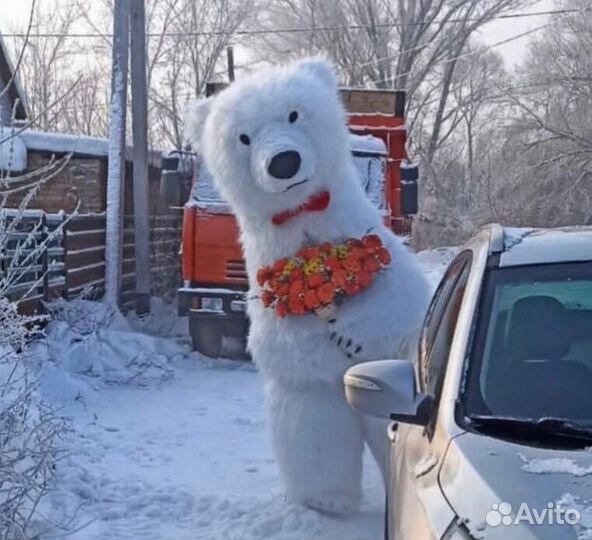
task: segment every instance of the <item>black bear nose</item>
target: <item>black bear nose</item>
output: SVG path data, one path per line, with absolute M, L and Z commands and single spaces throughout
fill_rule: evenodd
M 299 170 L 301 162 L 301 158 L 299 153 L 295 151 L 284 151 L 275 155 L 271 160 L 268 167 L 268 171 L 270 175 L 278 179 L 288 179 L 293 177 Z

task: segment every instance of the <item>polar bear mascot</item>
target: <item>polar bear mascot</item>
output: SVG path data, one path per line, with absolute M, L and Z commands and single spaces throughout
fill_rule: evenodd
M 251 323 L 247 346 L 264 379 L 273 447 L 289 499 L 330 514 L 354 511 L 360 501 L 363 445 L 365 440 L 383 470 L 387 444 L 385 424 L 358 416 L 346 403 L 342 379 L 344 372 L 356 362 L 400 357 L 407 336 L 420 325 L 428 299 L 428 286 L 412 255 L 383 223 L 380 213 L 367 198 L 356 175 L 349 146 L 346 118 L 332 64 L 316 57 L 262 70 L 242 78 L 214 97 L 194 102 L 188 110 L 187 137 L 203 157 L 221 192 L 237 216 L 249 279 L 248 314 Z

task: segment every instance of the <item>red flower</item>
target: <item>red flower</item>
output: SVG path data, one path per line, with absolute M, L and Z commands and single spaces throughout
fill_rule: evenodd
M 358 275 L 358 281 L 360 285 L 362 288 L 366 288 L 370 286 L 371 285 L 373 280 L 372 276 L 369 272 L 365 271 L 361 271 Z
M 297 315 L 305 314 L 306 309 L 304 301 L 300 296 L 290 295 L 289 299 L 288 306 L 290 313 Z
M 306 260 L 310 260 L 312 259 L 319 258 L 321 254 L 321 248 L 318 246 L 310 246 L 312 247 L 307 247 L 302 249 L 298 252 L 298 256 L 302 257 Z
M 320 273 L 314 273 L 307 277 L 307 285 L 312 288 L 317 288 L 321 286 L 325 281 L 323 277 Z
M 381 269 L 381 265 L 379 261 L 375 258 L 371 256 L 368 257 L 364 259 L 364 270 L 368 272 L 373 273 L 378 271 Z
M 290 274 L 289 279 L 290 282 L 294 282 L 298 280 L 302 280 L 304 278 L 304 274 L 302 269 L 300 268 L 296 268 L 292 270 Z
M 258 269 L 256 278 L 259 285 L 262 286 L 273 276 L 272 271 L 270 267 L 269 266 L 265 266 Z
M 370 235 L 366 235 L 362 240 L 364 246 L 368 248 L 375 249 L 382 247 L 382 239 L 376 234 L 372 234 Z
M 325 265 L 329 270 L 334 271 L 339 269 L 342 268 L 342 264 L 340 260 L 336 257 L 328 257 L 324 263 Z
M 263 304 L 266 308 L 270 306 L 272 304 L 275 297 L 273 293 L 272 292 L 268 290 L 264 290 L 262 293 L 261 298 Z
M 347 281 L 348 276 L 347 272 L 343 269 L 339 269 L 335 271 L 334 271 L 331 277 L 331 280 L 334 285 L 339 288 L 343 288 L 345 285 Z
M 350 296 L 358 293 L 362 290 L 360 284 L 354 281 L 348 281 L 345 286 L 344 289 L 346 294 Z
M 363 247 L 364 247 L 364 243 L 361 240 L 357 239 L 350 239 L 346 241 L 346 245 L 348 248 Z
M 304 303 L 307 309 L 312 310 L 317 309 L 320 305 L 320 301 L 316 291 L 314 290 L 308 290 L 304 296 Z
M 304 283 L 302 280 L 298 280 L 293 282 L 290 287 L 289 290 L 290 295 L 297 295 L 302 292 L 303 292 L 304 288 Z
M 288 295 L 290 291 L 290 286 L 288 283 L 284 283 L 278 282 L 277 287 L 273 289 L 277 296 L 282 297 Z
M 391 263 L 392 259 L 390 252 L 385 248 L 383 247 L 378 250 L 377 254 L 378 258 L 383 265 L 388 265 Z
M 367 256 L 367 252 L 365 248 L 355 247 L 350 250 L 349 256 L 354 257 L 359 259 L 363 259 Z
M 272 269 L 273 273 L 278 274 L 280 274 L 284 269 L 284 268 L 288 261 L 288 259 L 284 258 L 276 261 L 273 265 Z
M 351 272 L 355 273 L 359 272 L 362 268 L 362 266 L 360 260 L 355 257 L 351 256 L 353 255 L 349 255 L 344 259 L 343 263 L 343 267 L 347 270 Z
M 328 304 L 332 302 L 335 296 L 335 286 L 331 283 L 324 283 L 318 290 L 318 297 L 322 304 Z
M 275 309 L 278 316 L 283 319 L 287 314 L 287 305 L 283 302 L 279 301 L 281 302 L 278 302 Z

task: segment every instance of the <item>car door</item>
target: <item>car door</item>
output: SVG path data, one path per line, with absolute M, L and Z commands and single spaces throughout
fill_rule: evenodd
M 433 403 L 431 418 L 427 426 L 417 426 L 399 423 L 397 434 L 393 439 L 390 456 L 389 511 L 388 526 L 391 540 L 406 540 L 413 538 L 424 540 L 439 539 L 450 523 L 453 516 L 438 486 L 437 472 L 448 441 L 437 435 L 436 425 L 439 409 L 439 401 L 445 376 L 448 359 L 460 308 L 470 272 L 472 256 L 470 251 L 464 251 L 451 263 L 436 292 L 427 313 L 420 338 L 417 363 L 418 379 L 421 392 L 431 396 Z

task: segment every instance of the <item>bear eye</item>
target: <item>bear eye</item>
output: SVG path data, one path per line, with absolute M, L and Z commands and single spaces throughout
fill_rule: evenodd
M 292 111 L 289 116 L 289 122 L 292 123 L 296 122 L 299 116 L 297 111 Z
M 239 138 L 241 143 L 248 146 L 249 144 L 250 146 L 250 138 L 245 134 L 241 134 Z

